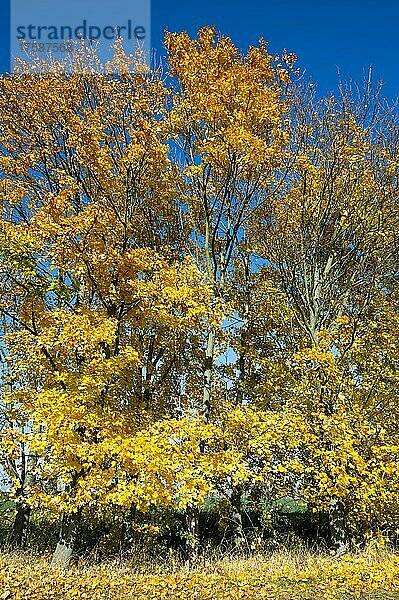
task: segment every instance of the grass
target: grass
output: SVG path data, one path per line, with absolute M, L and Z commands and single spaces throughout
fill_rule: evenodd
M 139 558 L 121 563 L 110 561 L 96 565 L 82 562 L 66 572 L 51 569 L 46 558 L 25 554 L 6 554 L 0 557 L 0 600 L 7 600 L 226 600 L 347 600 L 358 598 L 373 600 L 399 600 L 399 554 L 380 548 L 370 547 L 362 552 L 345 556 L 338 559 L 326 553 L 284 550 L 245 559 L 202 560 L 196 567 L 189 570 L 181 566 L 172 555 L 160 564 L 143 564 Z

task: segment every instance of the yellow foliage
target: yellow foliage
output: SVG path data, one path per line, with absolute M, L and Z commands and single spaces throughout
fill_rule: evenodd
M 147 599 L 186 600 L 191 597 L 200 600 L 281 600 L 338 600 L 343 597 L 356 599 L 391 598 L 399 592 L 399 560 L 396 554 L 383 551 L 370 550 L 357 555 L 349 555 L 340 559 L 325 555 L 313 555 L 309 553 L 276 554 L 268 556 L 256 556 L 249 560 L 225 561 L 208 564 L 189 572 L 173 570 L 159 573 L 159 568 L 150 573 L 137 574 L 137 565 L 109 565 L 73 568 L 66 572 L 50 569 L 45 560 L 33 557 L 3 556 L 0 560 L 0 584 L 4 600 L 50 600 L 61 597 L 67 600 L 104 600 Z

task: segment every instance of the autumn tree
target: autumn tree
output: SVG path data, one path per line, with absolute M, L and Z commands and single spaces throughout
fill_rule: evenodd
M 362 97 L 355 97 L 346 89 L 338 99 L 332 96 L 323 101 L 315 101 L 312 91 L 300 96 L 293 106 L 291 141 L 291 171 L 281 192 L 254 220 L 253 230 L 259 254 L 267 263 L 263 269 L 264 278 L 283 295 L 295 321 L 287 324 L 296 338 L 293 346 L 282 332 L 277 334 L 281 342 L 285 338 L 286 359 L 297 382 L 292 388 L 291 394 L 313 433 L 319 431 L 313 443 L 324 448 L 316 462 L 314 454 L 311 464 L 325 474 L 327 463 L 331 464 L 328 475 L 331 540 L 340 553 L 347 548 L 345 521 L 349 509 L 350 484 L 342 486 L 340 448 L 334 426 L 327 435 L 325 424 L 338 420 L 343 428 L 348 419 L 353 423 L 362 416 L 354 416 L 356 394 L 367 393 L 359 376 L 354 351 L 365 327 L 373 328 L 376 303 L 386 291 L 386 282 L 397 272 L 397 260 L 391 233 L 397 229 L 397 162 L 394 149 L 397 145 L 397 125 L 390 109 L 381 103 L 368 83 Z M 346 323 L 346 340 L 342 347 L 332 333 Z M 374 360 L 371 336 L 368 349 L 371 366 Z M 372 395 L 377 407 L 380 401 L 378 394 Z M 347 364 L 348 355 L 355 361 L 352 365 Z M 345 391 L 347 386 L 354 386 L 351 392 Z M 320 421 L 324 423 L 319 430 L 316 422 Z
M 4 315 L 19 327 L 6 336 L 9 365 L 23 374 L 15 397 L 26 419 L 34 424 L 28 444 L 39 454 L 40 485 L 30 502 L 39 502 L 64 513 L 60 541 L 53 559 L 65 565 L 70 561 L 82 509 L 95 503 L 108 502 L 123 505 L 169 502 L 179 494 L 181 504 L 204 493 L 206 482 L 196 460 L 205 463 L 197 449 L 206 432 L 195 428 L 195 418 L 179 413 L 187 357 L 196 338 L 195 332 L 210 315 L 211 290 L 192 259 L 183 253 L 175 168 L 170 159 L 165 113 L 166 89 L 160 77 L 138 59 L 126 57 L 118 41 L 114 60 L 104 72 L 83 44 L 77 53 L 71 74 L 62 65 L 52 64 L 46 73 L 32 73 L 22 65 L 20 73 L 1 79 L 1 170 L 2 227 L 9 237 L 24 240 L 30 273 L 3 254 L 3 282 L 1 306 Z M 155 459 L 158 438 L 159 461 L 171 459 L 164 473 Z M 184 474 L 184 463 L 193 477 L 190 484 Z
M 229 38 L 217 35 L 214 29 L 207 27 L 200 29 L 197 39 L 193 40 L 186 34 L 166 34 L 170 75 L 175 79 L 177 88 L 169 115 L 171 131 L 176 137 L 175 143 L 181 170 L 181 193 L 187 205 L 186 215 L 192 230 L 190 250 L 213 292 L 213 305 L 226 304 L 227 292 L 239 241 L 243 238 L 248 218 L 252 211 L 264 201 L 271 174 L 280 166 L 288 138 L 284 124 L 287 108 L 284 89 L 289 79 L 288 71 L 268 52 L 266 41 L 260 40 L 258 47 L 250 47 L 246 55 L 242 55 Z M 206 334 L 203 370 L 202 398 L 199 398 L 198 408 L 205 423 L 210 422 L 212 413 L 218 411 L 218 400 L 211 393 L 218 333 L 212 325 Z M 189 518 L 194 535 L 198 529 L 195 513 Z M 284 57 L 289 69 L 296 59 L 292 54 Z

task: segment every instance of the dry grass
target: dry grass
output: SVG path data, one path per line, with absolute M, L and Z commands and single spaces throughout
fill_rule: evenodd
M 159 564 L 143 565 L 140 561 L 106 562 L 100 565 L 80 564 L 65 572 L 51 570 L 47 559 L 26 554 L 4 555 L 0 558 L 0 600 L 149 600 L 153 599 L 178 600 L 281 600 L 346 600 L 352 598 L 399 600 L 399 555 L 380 548 L 370 547 L 366 551 L 337 559 L 327 554 L 302 551 L 280 551 L 244 559 L 205 560 L 189 570 L 182 567 L 173 556 Z

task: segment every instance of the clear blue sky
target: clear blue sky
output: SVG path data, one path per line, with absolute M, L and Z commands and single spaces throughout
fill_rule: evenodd
M 399 44 L 399 0 L 334 0 L 327 2 L 312 0 L 293 1 L 266 0 L 262 1 L 248 0 L 206 0 L 195 2 L 176 0 L 169 2 L 162 0 L 152 0 L 152 45 L 162 54 L 162 36 L 165 27 L 172 31 L 185 30 L 194 35 L 200 25 L 209 24 L 215 25 L 221 32 L 230 36 L 242 50 L 262 36 L 269 41 L 271 50 L 277 53 L 284 48 L 297 54 L 300 59 L 299 65 L 318 83 L 319 92 L 323 94 L 335 88 L 338 65 L 343 74 L 360 81 L 364 68 L 373 65 L 376 78 L 380 76 L 385 83 L 385 94 L 390 97 L 399 96 L 399 70 L 398 66 Z M 0 0 L 1 11 L 0 32 L 0 71 L 8 69 L 9 25 L 9 0 Z M 99 11 L 104 0 L 98 0 Z M 68 0 L 53 0 L 59 2 Z

